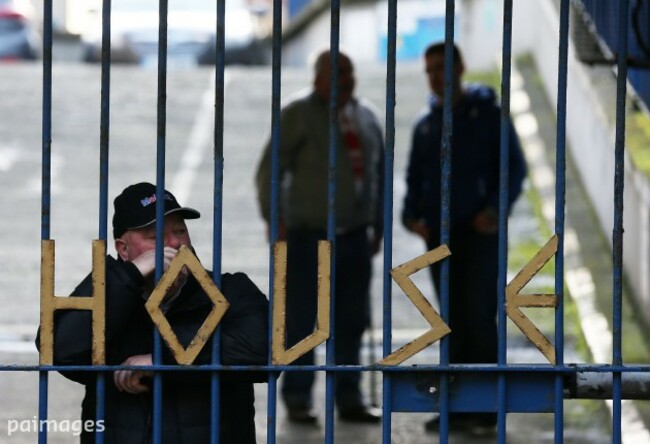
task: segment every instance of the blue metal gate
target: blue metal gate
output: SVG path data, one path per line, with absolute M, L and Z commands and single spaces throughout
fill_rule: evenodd
M 451 170 L 451 93 L 444 104 L 443 167 L 443 223 L 441 247 L 392 270 L 393 196 L 393 167 L 395 139 L 397 0 L 388 1 L 385 126 L 386 130 L 384 214 L 383 327 L 383 359 L 370 365 L 347 367 L 334 365 L 335 338 L 327 338 L 326 365 L 302 367 L 292 366 L 273 327 L 284 320 L 270 312 L 269 365 L 262 369 L 268 372 L 268 442 L 275 443 L 276 431 L 277 378 L 280 372 L 306 370 L 326 373 L 326 443 L 334 442 L 334 376 L 338 371 L 379 372 L 383 373 L 383 442 L 391 443 L 391 412 L 440 412 L 440 442 L 449 442 L 449 412 L 486 411 L 497 413 L 497 442 L 506 442 L 506 414 L 513 412 L 552 412 L 555 416 L 555 442 L 563 442 L 563 413 L 567 381 L 587 372 L 612 376 L 612 442 L 621 442 L 621 422 L 622 380 L 629 374 L 647 374 L 649 367 L 624 365 L 622 353 L 622 267 L 624 143 L 627 66 L 628 0 L 619 1 L 616 143 L 615 204 L 613 243 L 613 353 L 611 365 L 575 365 L 564 361 L 564 265 L 567 55 L 569 38 L 569 0 L 561 0 L 560 53 L 558 72 L 555 233 L 517 280 L 507 284 L 508 124 L 510 105 L 512 49 L 513 0 L 504 0 L 501 100 L 502 109 L 499 250 L 498 363 L 494 365 L 450 364 L 446 321 L 449 317 L 447 243 L 449 239 L 449 174 Z M 101 318 L 103 300 L 99 289 L 92 302 L 81 306 L 53 295 L 53 288 L 47 284 L 53 279 L 53 245 L 50 238 L 51 172 L 52 32 L 52 0 L 46 0 L 44 11 L 42 197 L 43 282 L 42 325 L 50 325 L 56 309 L 86 309 Z M 418 306 L 417 293 L 410 284 L 409 275 L 438 260 L 442 261 L 441 315 L 421 309 L 432 330 L 398 351 L 392 350 L 391 327 L 392 299 L 391 284 L 394 279 Z M 100 178 L 98 241 L 94 244 L 96 282 L 103 280 L 101 258 L 105 256 L 108 220 L 110 64 L 111 26 L 111 1 L 103 0 Z M 214 142 L 214 214 L 213 279 L 219 288 L 221 272 L 221 221 L 223 188 L 224 56 L 225 2 L 217 0 L 217 55 L 215 89 Z M 555 307 L 555 345 L 518 323 L 549 361 L 547 365 L 507 365 L 506 318 L 517 318 L 519 307 Z M 158 58 L 157 211 L 157 281 L 163 277 L 162 221 L 165 183 L 167 47 L 167 0 L 161 0 Z M 278 240 L 278 160 L 282 59 L 282 0 L 273 0 L 272 106 L 273 178 L 271 240 Z M 97 420 L 104 418 L 106 374 L 129 366 L 105 366 L 100 345 L 93 358 L 94 366 L 55 366 L 44 351 L 39 366 L 19 369 L 40 373 L 39 421 L 47 421 L 49 372 L 72 369 L 97 373 Z M 212 395 L 212 442 L 219 443 L 219 399 L 221 375 L 225 371 L 244 371 L 248 369 L 220 366 L 219 340 L 215 340 L 212 366 L 187 366 L 184 370 L 210 371 Z M 162 442 L 162 373 L 179 367 L 161 364 L 161 334 L 156 332 L 154 356 L 154 443 Z M 555 257 L 555 294 L 530 297 L 519 293 L 540 265 Z M 440 364 L 403 367 L 398 364 L 437 340 L 441 341 Z M 455 0 L 446 0 L 446 79 L 451 79 Z M 273 307 L 279 302 L 273 282 L 282 278 L 281 244 L 270 249 L 270 300 Z M 331 0 L 331 41 L 333 65 L 338 62 L 340 0 Z M 331 210 L 328 216 L 329 259 L 336 248 L 335 213 Z M 329 169 L 336 171 L 336 137 L 331 137 Z M 330 135 L 338 132 L 337 110 L 333 105 L 330 111 Z M 330 175 L 329 202 L 335 201 L 334 175 Z M 39 430 L 39 442 L 47 443 L 47 430 Z M 101 319 L 97 321 L 96 339 L 103 336 Z M 334 313 L 335 298 L 329 297 L 329 313 Z M 337 103 L 338 91 L 334 87 L 331 103 Z M 103 443 L 103 434 L 98 430 L 95 442 Z M 333 70 L 333 85 L 337 85 L 338 70 Z M 329 331 L 333 331 L 335 319 L 329 318 Z M 454 392 L 450 393 L 450 379 L 454 378 Z M 451 82 L 446 82 L 446 91 L 451 91 Z

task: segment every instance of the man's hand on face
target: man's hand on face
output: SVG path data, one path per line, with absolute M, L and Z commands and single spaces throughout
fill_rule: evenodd
M 131 261 L 138 269 L 144 278 L 147 279 L 152 275 L 155 268 L 155 250 L 149 250 L 139 256 Z M 165 247 L 163 255 L 163 267 L 165 272 L 168 269 L 172 261 L 178 253 L 178 250 L 171 247 Z
M 153 289 L 154 283 L 154 278 L 153 273 L 155 269 L 155 250 L 149 250 L 139 256 L 131 261 L 136 267 L 142 275 L 146 282 L 145 289 L 145 298 L 148 298 Z M 187 267 L 183 266 L 176 277 L 174 281 L 168 290 L 162 302 L 168 306 L 175 299 L 179 296 L 180 291 L 187 281 L 190 273 Z M 163 251 L 163 273 L 169 269 L 172 262 L 177 255 L 179 250 L 172 247 L 165 247 Z
M 148 378 L 152 376 L 152 372 L 141 370 L 119 370 L 114 372 L 114 381 L 115 385 L 120 392 L 125 392 L 133 394 L 138 394 L 146 392 L 150 390 L 149 386 L 143 382 L 143 378 Z M 141 366 L 152 365 L 152 354 L 146 354 L 144 355 L 137 355 L 127 358 L 121 365 L 134 365 Z

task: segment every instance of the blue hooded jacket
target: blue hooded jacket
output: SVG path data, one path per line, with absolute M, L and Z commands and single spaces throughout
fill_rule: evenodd
M 501 109 L 497 103 L 494 90 L 484 85 L 469 85 L 464 89 L 463 94 L 453 111 L 450 213 L 450 225 L 469 225 L 477 213 L 487 208 L 499 209 L 499 174 Z M 407 187 L 402 218 L 405 225 L 412 221 L 424 221 L 437 238 L 440 231 L 441 192 L 442 103 L 433 95 L 429 107 L 415 122 L 406 180 Z M 509 127 L 509 209 L 519 195 L 527 170 L 518 139 L 511 121 Z

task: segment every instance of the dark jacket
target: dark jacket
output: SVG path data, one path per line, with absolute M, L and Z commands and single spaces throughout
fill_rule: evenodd
M 501 110 L 496 101 L 496 94 L 491 88 L 479 85 L 471 85 L 464 90 L 462 97 L 453 109 L 453 122 L 451 166 L 450 225 L 468 226 L 476 214 L 487 208 L 498 209 L 499 197 L 499 174 Z M 406 225 L 411 221 L 424 220 L 434 236 L 439 236 L 441 211 L 441 172 L 442 104 L 433 96 L 430 108 L 419 117 L 414 127 L 407 176 L 407 189 L 402 216 L 403 221 Z M 515 130 L 510 121 L 509 126 L 509 207 L 520 194 L 526 172 L 526 166 Z
M 134 265 L 108 256 L 106 264 L 106 361 L 108 365 L 119 365 L 130 356 L 153 353 L 153 324 L 144 306 L 143 292 L 145 282 Z M 221 363 L 227 365 L 266 365 L 268 357 L 268 300 L 248 277 L 241 273 L 221 275 L 221 290 L 230 305 L 221 321 Z M 162 438 L 165 444 L 209 442 L 210 426 L 210 372 L 163 372 Z M 151 441 L 153 413 L 152 391 L 137 395 L 119 392 L 114 385 L 111 372 L 106 379 L 105 443 L 147 443 Z M 253 382 L 266 382 L 266 372 L 222 372 L 220 430 L 222 443 L 255 443 Z M 91 314 L 87 311 L 70 310 L 56 312 L 54 335 L 54 365 L 83 365 L 91 363 Z M 212 303 L 195 279 L 191 277 L 165 315 L 182 345 L 186 348 L 212 308 Z M 82 405 L 82 420 L 89 420 L 95 417 L 96 382 L 95 372 L 62 372 L 65 376 L 86 386 L 86 395 Z M 92 281 L 89 275 L 75 290 L 72 295 L 88 295 L 92 293 Z M 210 364 L 211 339 L 195 360 L 195 364 Z M 163 364 L 175 363 L 169 350 L 163 345 Z M 81 442 L 94 442 L 93 434 L 84 434 Z

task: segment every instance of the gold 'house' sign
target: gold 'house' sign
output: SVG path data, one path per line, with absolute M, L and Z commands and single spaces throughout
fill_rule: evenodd
M 228 308 L 228 302 L 191 250 L 183 246 L 144 305 L 179 365 L 191 365 L 218 325 Z M 42 245 L 41 284 L 40 365 L 53 365 L 54 315 L 55 310 L 87 310 L 92 312 L 92 365 L 105 365 L 105 312 L 106 278 L 105 274 L 106 242 L 102 240 L 92 241 L 92 295 L 59 297 L 54 294 L 55 245 L 53 240 L 43 240 Z M 327 340 L 330 335 L 330 306 L 331 242 L 320 240 L 318 248 L 318 307 L 315 331 L 289 349 L 286 348 L 286 242 L 280 241 L 274 245 L 274 291 L 272 341 L 272 362 L 276 365 L 287 365 Z M 423 334 L 376 363 L 383 366 L 398 365 L 452 332 L 428 300 L 410 279 L 411 275 L 453 254 L 445 244 L 390 270 L 391 276 L 420 312 L 431 328 Z M 519 294 L 524 287 L 557 252 L 558 236 L 554 235 L 506 287 L 506 313 L 547 359 L 550 363 L 555 364 L 555 350 L 551 343 L 523 313 L 520 307 L 556 307 L 558 298 L 555 294 L 533 295 Z M 183 348 L 159 306 L 184 266 L 190 271 L 213 303 L 212 309 L 188 346 Z

